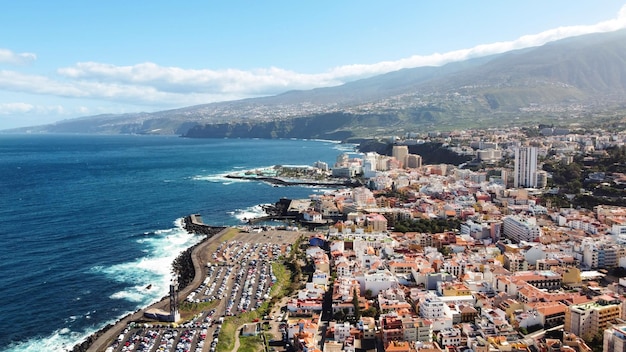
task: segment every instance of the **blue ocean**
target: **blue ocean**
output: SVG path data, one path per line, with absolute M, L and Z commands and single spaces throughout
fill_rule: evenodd
M 276 165 L 310 165 L 319 160 L 332 165 L 340 153 L 353 150 L 353 146 L 327 141 L 219 139 L 188 139 L 170 136 L 17 135 L 0 135 L 0 296 L 2 300 L 0 307 L 0 351 L 61 351 L 70 349 L 90 334 L 126 315 L 165 296 L 172 276 L 171 263 L 180 252 L 202 239 L 181 229 L 181 218 L 192 213 L 200 213 L 205 223 L 215 225 L 240 225 L 243 219 L 261 215 L 260 204 L 274 203 L 282 197 L 301 198 L 323 190 L 306 187 L 275 187 L 266 183 L 233 180 L 223 177 L 230 172 Z

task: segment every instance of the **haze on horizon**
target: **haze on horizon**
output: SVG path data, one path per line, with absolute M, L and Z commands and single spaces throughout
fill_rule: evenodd
M 39 125 L 70 118 L 107 113 L 150 112 L 206 103 L 278 94 L 290 90 L 334 86 L 355 80 L 406 68 L 442 65 L 451 62 L 545 44 L 554 40 L 590 33 L 614 31 L 626 27 L 626 6 L 623 0 L 574 3 L 558 0 L 545 3 L 538 0 L 512 3 L 496 1 L 466 2 L 459 1 L 429 2 L 399 1 L 388 4 L 371 1 L 297 3 L 278 1 L 269 3 L 239 2 L 216 4 L 191 1 L 180 4 L 158 1 L 148 8 L 134 2 L 113 1 L 89 4 L 64 0 L 34 5 L 27 2 L 12 3 L 0 15 L 5 30 L 0 35 L 0 129 Z

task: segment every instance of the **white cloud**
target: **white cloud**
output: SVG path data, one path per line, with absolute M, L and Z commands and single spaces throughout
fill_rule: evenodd
M 0 48 L 0 63 L 5 63 L 18 65 L 21 64 L 27 64 L 32 62 L 36 60 L 36 55 L 32 53 L 15 53 L 10 50 Z
M 0 115 L 5 115 L 20 114 L 27 113 L 33 111 L 35 107 L 31 104 L 20 102 L 15 103 L 4 103 L 0 104 Z
M 148 62 L 125 66 L 94 62 L 78 62 L 74 66 L 57 69 L 57 77 L 24 74 L 14 71 L 0 70 L 0 90 L 61 97 L 101 100 L 123 104 L 146 105 L 153 109 L 197 104 L 275 94 L 294 89 L 308 89 L 338 85 L 357 79 L 407 68 L 426 66 L 438 66 L 451 62 L 529 47 L 542 45 L 548 42 L 568 37 L 590 33 L 614 31 L 626 27 L 626 5 L 619 12 L 616 18 L 593 25 L 561 27 L 536 34 L 523 36 L 515 40 L 480 45 L 470 48 L 427 55 L 416 55 L 395 61 L 388 61 L 371 64 L 360 64 L 340 66 L 319 74 L 305 74 L 273 67 L 250 70 L 229 69 L 223 70 L 199 69 L 187 69 L 161 66 L 155 63 Z M 34 60 L 36 55 L 27 53 L 17 54 L 0 48 L 0 62 L 23 63 Z
M 14 103 L 0 103 L 0 115 L 14 115 L 36 114 L 47 115 L 65 115 L 80 112 L 78 108 L 76 111 L 71 111 L 60 105 L 35 105 L 27 103 L 21 102 L 16 102 Z
M 448 63 L 478 57 L 507 52 L 513 50 L 538 46 L 557 40 L 586 34 L 615 31 L 626 27 L 626 6 L 623 6 L 615 19 L 604 21 L 593 25 L 560 27 L 531 35 L 526 35 L 512 41 L 506 41 L 479 45 L 472 48 L 457 50 L 441 54 L 437 53 L 424 56 L 417 55 L 395 61 L 390 61 L 367 65 L 366 64 L 341 66 L 331 70 L 330 75 L 336 79 L 342 79 L 376 75 L 407 68 L 426 66 L 438 66 Z
M 352 80 L 403 69 L 424 66 L 438 66 L 451 62 L 524 48 L 542 45 L 548 42 L 568 37 L 591 33 L 612 31 L 626 27 L 626 6 L 624 6 L 616 18 L 593 25 L 581 26 L 560 27 L 537 34 L 523 36 L 515 40 L 479 45 L 472 48 L 457 50 L 445 53 L 435 53 L 428 55 L 417 55 L 395 61 L 388 61 L 371 64 L 360 64 L 340 66 L 318 74 L 304 74 L 273 67 L 247 71 L 235 69 L 221 70 L 199 69 L 184 69 L 176 67 L 165 67 L 149 62 L 128 66 L 119 66 L 95 62 L 81 62 L 73 66 L 59 69 L 58 73 L 66 78 L 77 80 L 76 85 L 93 85 L 97 83 L 114 95 L 114 91 L 126 91 L 130 85 L 137 88 L 137 94 L 130 94 L 141 98 L 142 93 L 156 100 L 169 94 L 197 94 L 199 99 L 208 94 L 224 101 L 227 96 L 238 98 L 274 94 L 294 89 L 308 89 L 338 85 Z
M 237 96 L 226 93 L 220 94 L 213 94 L 194 92 L 172 92 L 141 84 L 128 84 L 117 82 L 110 82 L 79 80 L 61 81 L 38 75 L 29 75 L 7 70 L 0 70 L 0 90 L 32 94 L 36 94 L 69 98 L 103 100 L 136 105 L 146 105 L 156 107 L 168 107 L 198 104 L 207 102 L 240 98 Z
M 201 93 L 249 95 L 267 94 L 271 92 L 277 93 L 290 89 L 303 89 L 322 86 L 336 85 L 343 82 L 333 79 L 329 74 L 308 75 L 280 69 L 274 67 L 249 71 L 231 69 L 218 71 L 206 69 L 197 70 L 172 67 L 164 67 L 150 62 L 129 66 L 118 66 L 94 62 L 83 62 L 71 67 L 58 69 L 58 73 L 71 79 L 90 80 L 128 84 L 138 84 L 150 86 L 162 91 L 181 93 L 193 92 Z

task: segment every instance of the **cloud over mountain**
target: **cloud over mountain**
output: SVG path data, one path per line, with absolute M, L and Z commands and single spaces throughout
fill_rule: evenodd
M 523 36 L 514 40 L 478 45 L 474 47 L 447 52 L 413 56 L 394 61 L 387 61 L 370 64 L 358 64 L 339 66 L 322 73 L 305 74 L 274 67 L 249 70 L 231 69 L 220 70 L 202 69 L 190 69 L 162 66 L 152 62 L 148 62 L 124 66 L 95 62 L 79 62 L 72 66 L 58 69 L 59 79 L 6 73 L 0 74 L 0 88 L 34 92 L 40 94 L 56 94 L 62 96 L 87 97 L 127 101 L 146 104 L 161 101 L 170 101 L 174 106 L 182 104 L 195 104 L 276 94 L 290 90 L 298 90 L 339 85 L 353 80 L 404 69 L 425 66 L 440 66 L 447 63 L 524 48 L 542 45 L 548 42 L 568 37 L 591 33 L 612 31 L 626 27 L 626 5 L 620 11 L 616 18 L 593 25 L 560 27 L 536 34 Z M 11 84 L 1 77 L 11 76 Z M 0 60 L 4 52 L 0 50 Z
M 23 66 L 37 60 L 37 54 L 25 52 L 20 53 L 0 48 L 0 65 L 12 65 L 11 69 L 0 69 L 0 89 L 6 92 L 72 99 L 87 99 L 103 106 L 113 104 L 124 105 L 129 110 L 157 110 L 215 102 L 274 95 L 293 90 L 306 90 L 315 88 L 337 86 L 356 80 L 408 68 L 427 66 L 440 66 L 448 63 L 501 53 L 516 49 L 538 46 L 554 40 L 591 33 L 614 31 L 626 27 L 626 6 L 623 6 L 615 18 L 592 25 L 559 27 L 536 34 L 522 36 L 514 40 L 478 45 L 473 47 L 446 52 L 415 55 L 397 60 L 337 66 L 319 73 L 302 73 L 275 67 L 258 68 L 245 70 L 236 68 L 220 69 L 201 68 L 197 69 L 161 65 L 154 62 L 144 62 L 127 65 L 119 65 L 103 62 L 78 62 L 51 72 L 35 72 Z M 20 102 L 5 99 L 1 102 L 6 107 Z M 15 113 L 31 113 L 35 109 L 16 109 Z M 76 111 L 70 108 L 61 111 Z M 28 101 L 26 104 L 38 105 Z

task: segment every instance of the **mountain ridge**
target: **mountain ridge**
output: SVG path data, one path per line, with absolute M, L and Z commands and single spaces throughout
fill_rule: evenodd
M 272 96 L 198 105 L 149 113 L 109 114 L 65 120 L 53 124 L 13 130 L 23 132 L 175 134 L 190 137 L 324 138 L 335 136 L 348 137 L 438 129 L 471 128 L 483 126 L 504 126 L 547 121 L 568 124 L 584 116 L 600 119 L 626 111 L 626 30 L 567 38 L 538 46 L 436 66 L 404 69 L 331 87 L 291 91 Z

